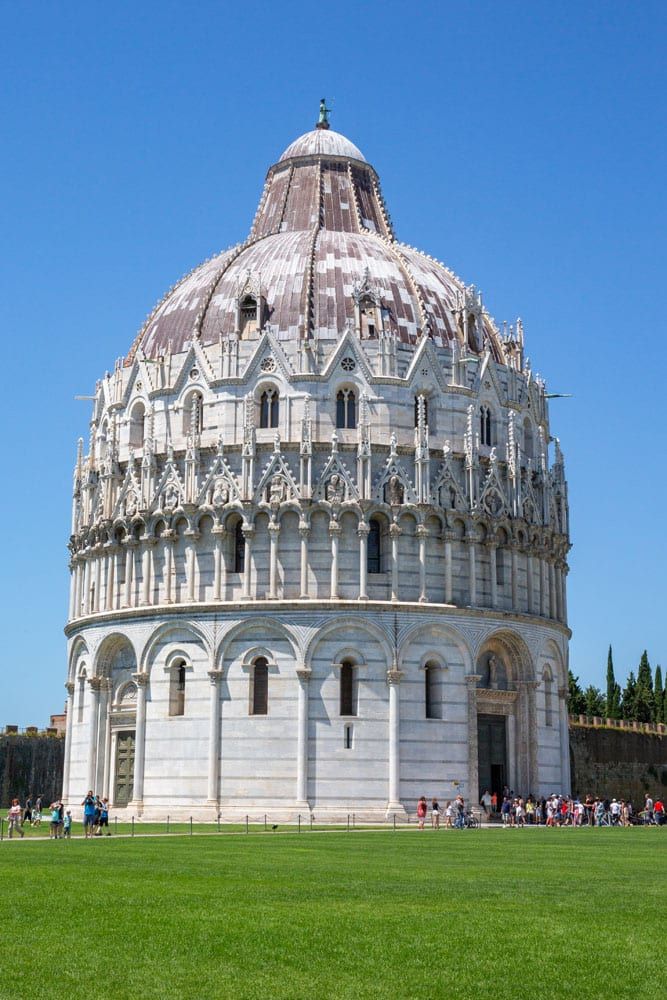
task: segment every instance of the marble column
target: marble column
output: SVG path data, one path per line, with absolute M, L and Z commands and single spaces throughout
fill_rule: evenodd
M 143 809 L 146 734 L 146 709 L 147 689 L 149 681 L 149 675 L 143 672 L 139 672 L 132 675 L 137 685 L 136 723 L 135 742 L 134 786 L 132 804 L 141 815 Z
M 394 813 L 404 810 L 400 801 L 400 683 L 403 673 L 395 667 L 387 671 L 387 681 L 389 692 L 389 756 L 388 795 L 387 814 Z
M 82 608 L 84 614 L 89 614 L 91 609 L 90 594 L 91 559 L 89 555 L 85 556 L 84 569 L 83 592 Z
M 527 553 L 526 558 L 527 584 L 527 594 L 528 614 L 535 614 L 534 574 L 534 561 L 532 555 Z
M 280 524 L 273 520 L 268 523 L 269 541 L 269 591 L 268 598 L 274 600 L 278 598 L 278 544 L 280 529 Z
M 548 605 L 547 601 L 548 597 L 546 578 L 546 565 L 541 555 L 538 558 L 539 575 L 540 585 L 540 614 L 545 617 L 548 615 Z
M 150 553 L 148 538 L 144 536 L 142 539 L 143 544 L 142 561 L 142 584 L 140 605 L 145 606 L 150 604 L 151 576 L 151 551 Z
M 115 575 L 114 584 L 113 607 L 114 610 L 118 610 L 121 608 L 122 598 L 122 593 L 121 588 L 123 553 L 122 547 L 119 544 L 116 548 L 115 559 Z
M 173 603 L 174 586 L 173 576 L 174 554 L 173 550 L 174 546 L 175 533 L 171 529 L 164 532 L 162 537 L 165 548 L 164 555 L 164 603 L 169 604 Z
M 208 672 L 210 684 L 208 776 L 208 803 L 217 807 L 219 803 L 220 793 L 220 768 L 221 748 L 220 744 L 221 722 L 220 699 L 220 686 L 223 674 L 221 670 L 214 670 Z
M 548 564 L 549 582 L 549 612 L 552 619 L 557 619 L 556 600 L 556 573 L 554 561 L 550 559 Z
M 77 578 L 76 565 L 73 563 L 70 564 L 70 582 L 69 597 L 68 620 L 72 620 L 75 616 L 76 600 L 76 592 Z
M 490 570 L 490 580 L 491 608 L 498 608 L 497 568 L 497 547 L 495 543 L 488 543 Z
M 244 599 L 250 599 L 251 595 L 251 579 L 252 557 L 252 544 L 254 533 L 254 527 L 249 524 L 243 524 L 242 531 L 245 540 L 244 557 L 244 567 L 242 597 Z
M 554 572 L 555 574 L 555 584 L 556 618 L 559 622 L 563 622 L 562 603 L 562 582 L 561 565 L 559 561 L 555 566 Z
M 105 590 L 105 611 L 114 611 L 115 570 L 116 554 L 115 546 L 110 545 L 107 552 L 107 570 Z
M 569 571 L 568 565 L 564 563 L 562 571 L 562 619 L 563 623 L 567 625 L 568 619 L 567 596 L 567 575 Z
M 89 729 L 89 737 L 87 767 L 87 788 L 97 792 L 96 785 L 96 775 L 98 752 L 98 734 L 100 699 L 100 694 L 102 678 L 93 676 L 88 679 L 90 690 Z
M 308 576 L 308 542 L 310 531 L 310 527 L 308 522 L 301 520 L 298 527 L 300 538 L 300 595 L 301 599 L 305 599 L 309 598 Z
M 63 801 L 67 804 L 69 800 L 69 787 L 70 765 L 72 734 L 74 697 L 75 685 L 72 681 L 65 684 L 67 692 L 66 715 L 65 745 L 64 752 L 63 777 L 62 793 Z
M 444 547 L 445 563 L 444 567 L 445 579 L 445 603 L 451 604 L 453 600 L 452 560 L 452 545 L 453 537 L 451 533 L 446 532 L 444 536 Z
M 467 539 L 469 559 L 469 600 L 470 606 L 476 606 L 477 602 L 476 556 L 476 544 L 474 538 L 470 537 Z
M 102 685 L 103 692 L 101 718 L 104 723 L 104 751 L 103 766 L 101 770 L 101 774 L 102 796 L 108 798 L 109 795 L 111 748 L 111 715 L 112 683 L 110 678 L 104 678 Z
M 479 799 L 479 792 L 478 783 L 479 779 L 478 756 L 478 732 L 477 709 L 477 686 L 481 677 L 476 674 L 466 675 L 467 690 L 468 746 L 468 785 L 465 796 L 470 807 L 478 805 Z
M 519 608 L 518 604 L 519 600 L 518 575 L 518 552 L 517 547 L 514 543 L 511 548 L 511 607 L 512 611 L 517 612 Z
M 401 527 L 395 522 L 390 525 L 389 531 L 391 543 L 391 601 L 399 601 L 399 570 L 398 547 L 398 541 L 401 534 Z
M 222 601 L 223 595 L 226 584 L 226 567 L 223 548 L 227 534 L 226 529 L 222 526 L 217 526 L 213 527 L 214 545 L 214 601 Z
M 185 537 L 189 540 L 186 546 L 186 559 L 187 595 L 186 599 L 188 603 L 195 603 L 196 569 L 196 540 L 200 537 L 198 532 L 192 531 L 185 531 Z
M 95 584 L 91 612 L 95 613 L 99 612 L 101 605 L 101 591 L 102 569 L 102 559 L 101 552 L 98 548 L 94 561 Z
M 368 537 L 370 530 L 368 523 L 364 521 L 360 521 L 357 528 L 357 533 L 359 540 L 359 591 L 358 600 L 363 601 L 368 600 Z
M 122 607 L 127 608 L 131 607 L 132 603 L 133 570 L 134 564 L 134 540 L 130 539 L 126 539 L 124 543 L 126 546 L 124 592 Z
M 331 599 L 337 599 L 339 596 L 338 592 L 339 584 L 339 543 L 341 531 L 341 527 L 338 521 L 331 520 L 329 524 L 329 532 L 331 540 L 331 568 L 330 595 Z
M 416 531 L 419 547 L 419 571 L 420 591 L 419 602 L 428 602 L 426 580 L 427 540 L 430 534 L 425 525 L 418 525 Z
M 312 671 L 300 668 L 297 672 L 298 685 L 297 728 L 297 771 L 296 794 L 296 807 L 309 810 L 307 790 L 308 774 L 308 750 L 309 746 L 308 739 L 309 715 L 309 681 Z

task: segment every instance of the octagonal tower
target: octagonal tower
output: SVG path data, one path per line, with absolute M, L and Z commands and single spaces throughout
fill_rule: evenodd
M 87 455 L 81 441 L 75 470 L 70 553 L 68 700 L 64 796 L 73 805 L 90 786 L 133 814 L 212 817 L 267 813 L 279 819 L 314 810 L 318 816 L 401 814 L 422 794 L 452 797 L 458 789 L 475 804 L 483 787 L 539 793 L 568 789 L 566 560 L 569 547 L 567 488 L 562 453 L 550 432 L 545 386 L 525 361 L 522 324 L 498 331 L 477 290 L 433 258 L 397 240 L 374 171 L 356 146 L 322 122 L 290 145 L 269 172 L 248 239 L 201 264 L 172 288 L 148 317 L 128 353 L 97 385 Z

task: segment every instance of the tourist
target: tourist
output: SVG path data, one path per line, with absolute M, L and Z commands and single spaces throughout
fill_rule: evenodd
M 501 807 L 501 815 L 502 823 L 503 827 L 509 827 L 511 805 L 508 796 L 504 796 L 503 801 Z
M 620 803 L 615 799 L 617 798 L 612 798 L 610 806 L 610 810 L 611 823 L 615 826 L 619 824 L 621 812 L 621 808 Z
M 665 808 L 662 800 L 659 796 L 655 801 L 653 811 L 656 825 L 661 826 L 665 821 Z
M 102 835 L 102 828 L 106 828 L 106 835 L 110 836 L 109 823 L 109 802 L 108 798 L 103 798 L 99 805 L 100 812 L 99 821 L 99 835 Z
M 432 799 L 431 813 L 432 829 L 439 829 L 440 825 L 440 813 L 439 804 L 436 798 Z
M 36 802 L 35 806 L 32 812 L 32 827 L 39 827 L 41 823 L 42 817 L 42 803 L 41 798 L 38 798 Z
M 70 810 L 67 810 L 64 818 L 63 825 L 63 834 L 66 839 L 70 839 L 71 835 L 72 816 Z
M 417 806 L 417 810 L 418 828 L 423 831 L 424 828 L 425 819 L 427 812 L 427 802 L 425 796 L 421 796 L 418 802 Z
M 23 815 L 23 826 L 27 822 L 32 825 L 32 799 L 30 795 L 26 800 Z
M 454 810 L 451 801 L 447 801 L 445 809 L 445 827 L 448 829 L 453 829 L 453 824 Z
M 498 797 L 496 791 L 493 791 L 491 797 L 491 809 L 493 814 L 497 813 L 498 809 Z
M 652 824 L 654 819 L 654 804 L 652 798 L 647 794 L 645 798 L 644 817 L 644 822 L 648 824 Z
M 480 799 L 480 803 L 484 810 L 485 816 L 488 818 L 490 814 L 492 804 L 491 795 L 488 789 L 485 789 Z
M 8 826 L 8 835 L 11 840 L 15 829 L 19 834 L 22 839 L 24 834 L 21 823 L 22 811 L 18 797 L 13 799 L 7 816 Z
M 92 790 L 90 789 L 82 803 L 84 810 L 83 822 L 84 826 L 84 834 L 86 839 L 92 838 L 94 834 L 94 830 L 96 806 L 96 799 Z
M 455 828 L 462 829 L 464 828 L 465 816 L 465 805 L 463 797 L 459 794 L 456 798 L 454 806 L 455 816 L 455 820 L 454 824 Z
M 60 801 L 54 801 L 50 806 L 51 816 L 49 830 L 49 839 L 59 839 L 60 814 Z

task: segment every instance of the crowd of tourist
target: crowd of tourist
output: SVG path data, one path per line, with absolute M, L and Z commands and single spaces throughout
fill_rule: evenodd
M 81 804 L 83 808 L 83 824 L 85 837 L 101 836 L 104 829 L 109 836 L 109 803 L 107 798 L 102 798 L 89 791 Z M 42 821 L 42 798 L 38 796 L 33 807 L 31 796 L 22 808 L 18 798 L 13 799 L 7 815 L 8 829 L 8 837 L 12 839 L 15 833 L 22 838 L 25 834 L 24 827 L 26 823 L 32 827 L 40 826 Z M 71 837 L 72 825 L 72 817 L 71 810 L 66 810 L 62 799 L 57 799 L 49 805 L 49 839 L 67 839 Z

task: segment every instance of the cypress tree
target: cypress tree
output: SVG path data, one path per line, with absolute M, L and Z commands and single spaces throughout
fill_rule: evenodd
M 646 722 L 652 722 L 655 718 L 655 703 L 651 670 L 646 650 L 644 650 L 640 662 L 636 684 L 634 717 L 637 721 Z
M 620 687 L 616 682 L 614 672 L 612 649 L 611 644 L 608 651 L 606 703 L 605 707 L 607 718 L 616 719 L 620 718 L 621 713 L 620 708 L 621 694 Z
M 584 693 L 586 709 L 586 714 L 590 716 L 602 716 L 605 708 L 605 700 L 601 691 L 593 685 L 589 685 Z
M 634 672 L 630 671 L 622 697 L 622 718 L 625 720 L 632 720 L 635 718 L 636 682 Z
M 655 670 L 654 687 L 655 713 L 655 722 L 660 723 L 665 722 L 664 707 L 665 693 L 663 689 L 661 666 L 657 665 Z
M 579 679 L 573 674 L 571 670 L 568 671 L 569 707 L 569 712 L 574 715 L 586 714 L 586 704 L 583 692 L 579 683 Z

